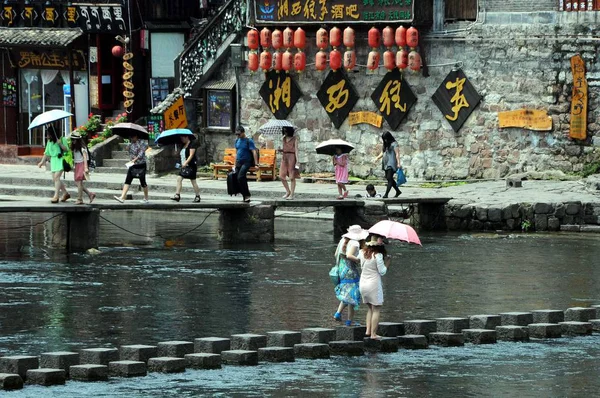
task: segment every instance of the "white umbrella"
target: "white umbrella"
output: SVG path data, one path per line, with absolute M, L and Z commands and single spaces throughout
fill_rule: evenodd
M 266 135 L 281 136 L 283 131 L 283 127 L 292 127 L 295 131 L 298 128 L 290 122 L 286 120 L 281 120 L 273 119 L 261 126 L 258 130 L 259 134 Z
M 57 109 L 47 111 L 35 117 L 27 129 L 29 130 L 63 119 L 73 116 L 71 113 Z

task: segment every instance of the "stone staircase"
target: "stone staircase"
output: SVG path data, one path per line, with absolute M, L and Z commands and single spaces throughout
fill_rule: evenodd
M 119 150 L 115 151 L 112 151 L 110 159 L 103 159 L 103 166 L 97 166 L 93 173 L 103 173 L 124 174 L 126 170 L 125 163 L 129 162 L 129 153 L 125 150 L 127 143 L 119 143 Z

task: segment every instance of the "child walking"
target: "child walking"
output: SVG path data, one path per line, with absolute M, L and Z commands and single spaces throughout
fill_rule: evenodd
M 78 133 L 75 132 L 71 134 L 71 150 L 73 154 L 74 166 L 74 180 L 77 186 L 78 192 L 78 196 L 76 202 L 77 206 L 83 204 L 83 192 L 85 192 L 89 199 L 89 203 L 92 203 L 96 195 L 88 190 L 83 184 L 86 179 L 86 175 L 89 176 L 88 161 L 88 152 L 84 146 L 82 136 Z
M 335 176 L 338 189 L 339 195 L 336 199 L 345 199 L 348 195 L 348 191 L 346 185 L 348 182 L 348 154 L 342 153 L 342 149 L 338 146 L 336 149 L 336 155 L 333 156 L 333 164 L 335 168 Z

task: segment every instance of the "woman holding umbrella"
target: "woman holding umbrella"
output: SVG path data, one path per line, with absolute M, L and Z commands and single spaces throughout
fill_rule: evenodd
M 387 183 L 386 191 L 383 198 L 387 198 L 391 189 L 394 188 L 396 193 L 394 197 L 398 197 L 401 193 L 395 181 L 394 177 L 398 168 L 401 168 L 400 161 L 399 146 L 395 139 L 389 131 L 382 134 L 383 148 L 382 152 L 375 158 L 375 162 L 382 158 L 382 170 L 384 170 Z
M 365 247 L 358 255 L 362 270 L 359 283 L 360 291 L 363 301 L 368 307 L 366 318 L 366 335 L 373 339 L 380 337 L 376 334 L 378 327 L 381 307 L 384 299 L 383 294 L 383 290 L 381 277 L 386 274 L 389 266 L 389 257 L 387 257 L 382 236 L 372 235 L 368 242 L 366 242 Z
M 58 139 L 53 126 L 50 126 L 46 131 L 46 146 L 44 154 L 41 160 L 38 164 L 39 168 L 43 167 L 47 160 L 50 159 L 50 166 L 55 190 L 54 195 L 51 200 L 52 203 L 59 203 L 59 197 L 62 202 L 67 201 L 70 197 L 65 185 L 61 179 L 64 171 L 63 164 L 63 154 L 66 154 L 69 150 L 66 138 Z M 60 192 L 64 192 L 62 199 L 60 196 Z
M 122 203 L 125 201 L 129 188 L 134 178 L 139 178 L 141 187 L 143 188 L 144 198 L 141 202 L 144 203 L 148 203 L 148 187 L 146 181 L 146 152 L 148 145 L 145 140 L 138 139 L 139 133 L 134 130 L 130 134 L 130 143 L 126 149 L 129 153 L 130 160 L 134 163 L 128 167 L 127 175 L 124 183 L 122 192 L 120 196 L 114 196 L 114 199 Z
M 180 138 L 182 144 L 182 148 L 180 152 L 181 166 L 180 175 L 178 176 L 175 195 L 171 199 L 179 203 L 183 179 L 188 179 L 190 180 L 196 195 L 193 202 L 198 204 L 201 200 L 199 187 L 196 181 L 197 171 L 197 165 L 196 154 L 197 146 L 188 135 L 182 135 Z

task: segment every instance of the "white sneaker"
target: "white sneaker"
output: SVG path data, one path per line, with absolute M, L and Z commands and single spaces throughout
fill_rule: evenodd
M 145 199 L 143 199 L 139 201 L 141 202 L 139 203 L 148 204 L 149 202 L 149 200 Z

